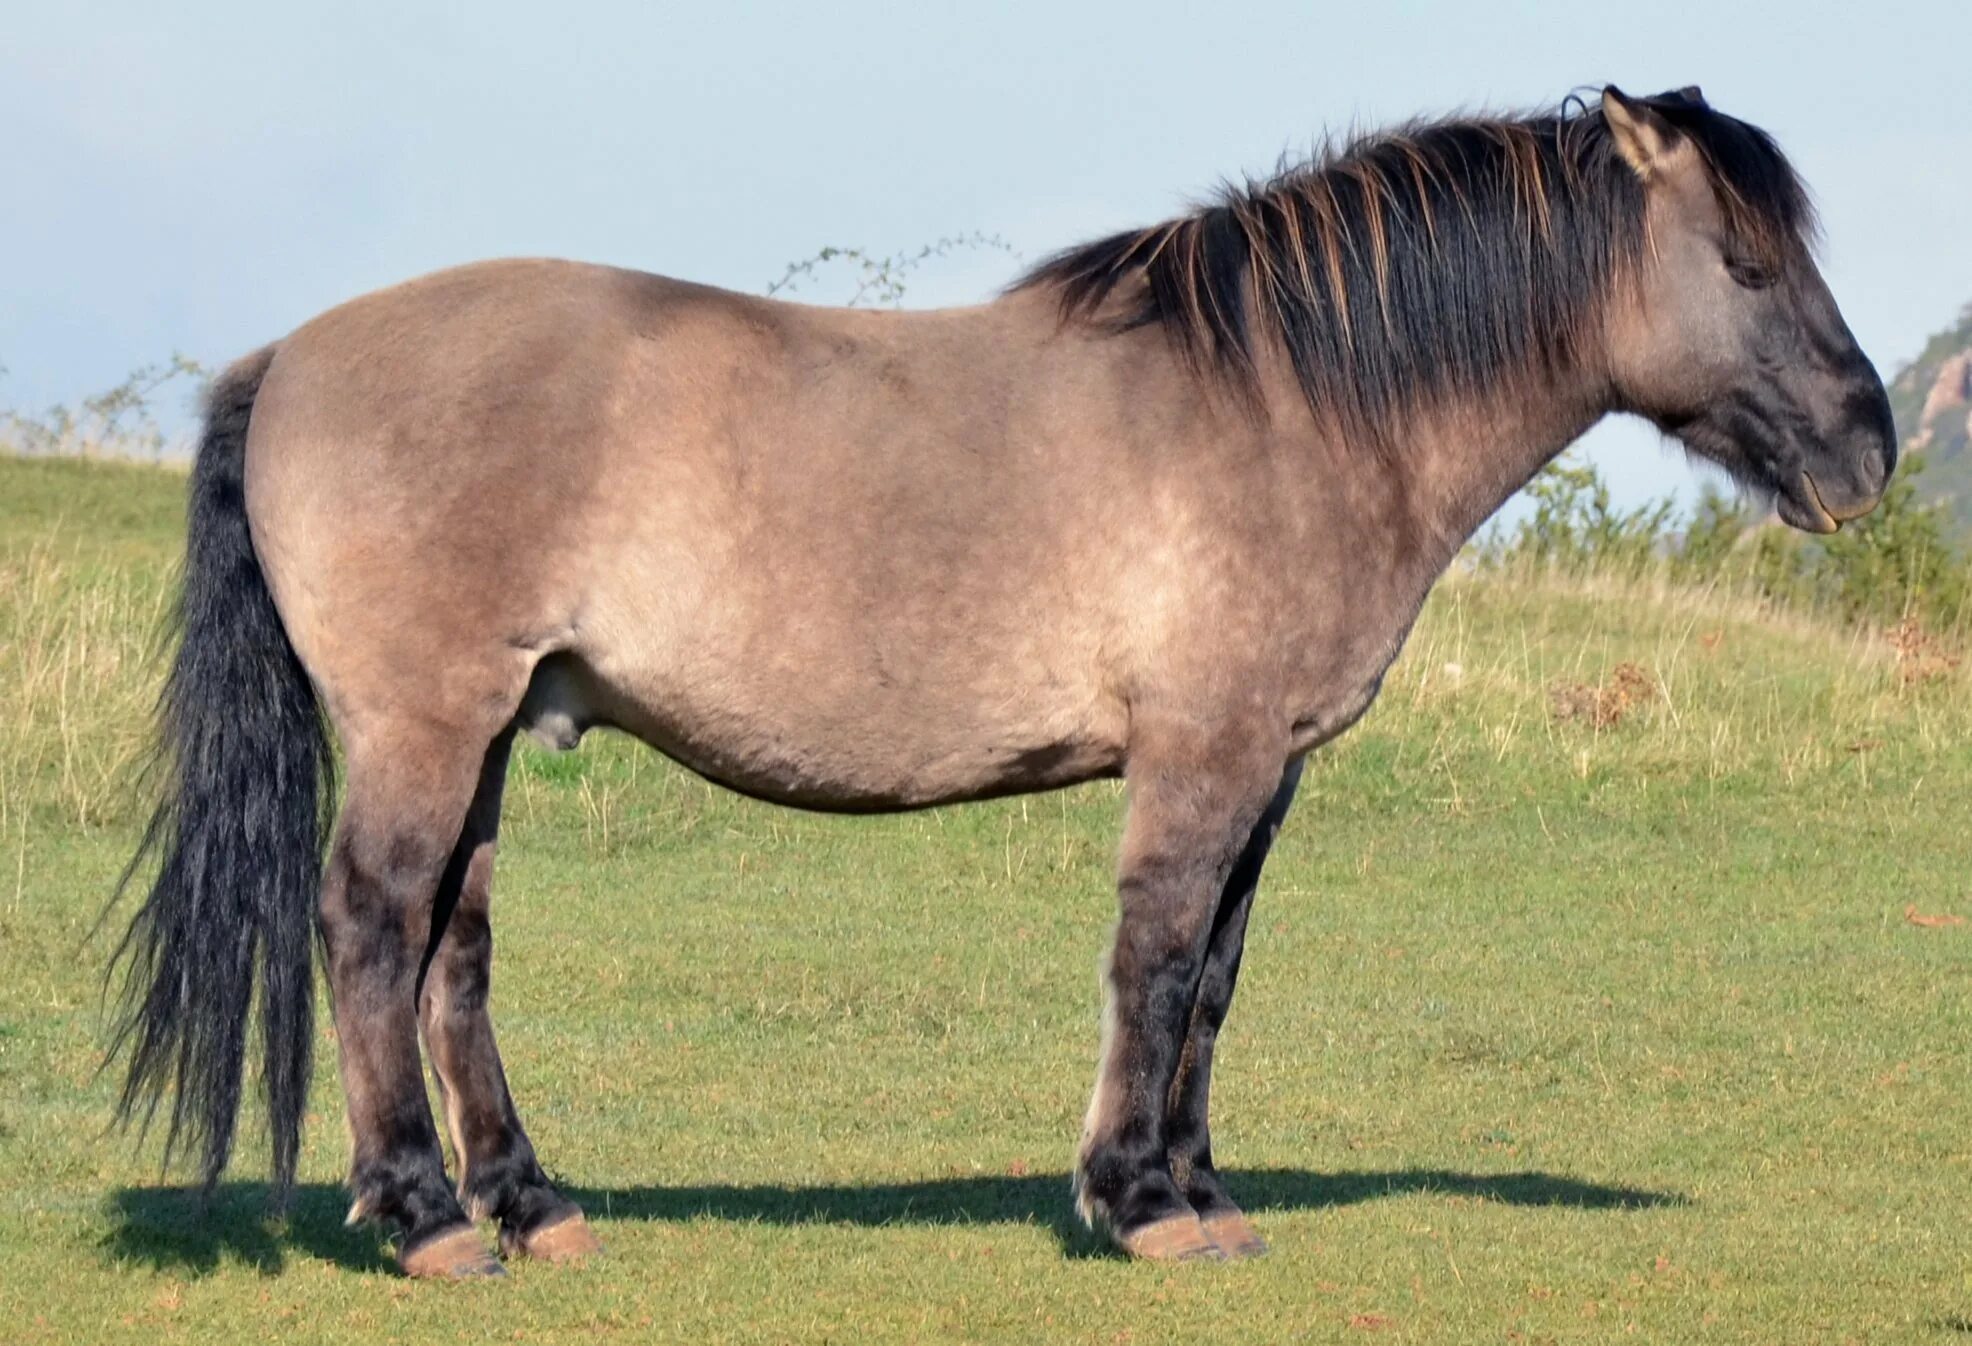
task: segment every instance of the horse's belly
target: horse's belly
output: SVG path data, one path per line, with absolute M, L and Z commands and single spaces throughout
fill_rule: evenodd
M 1040 679 L 1016 692 L 970 697 L 885 685 L 875 678 L 852 690 L 826 678 L 780 680 L 761 669 L 694 670 L 680 664 L 643 668 L 557 656 L 542 661 L 520 715 L 521 726 L 556 747 L 571 747 L 585 729 L 601 724 L 626 731 L 708 778 L 749 795 L 806 808 L 851 812 L 907 809 L 1053 788 L 1120 773 L 1124 753 L 1124 717 L 1104 710 L 1099 696 Z

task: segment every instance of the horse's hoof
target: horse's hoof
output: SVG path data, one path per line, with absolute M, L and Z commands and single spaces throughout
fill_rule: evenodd
M 580 1262 L 602 1254 L 603 1246 L 580 1213 L 535 1228 L 525 1233 L 503 1227 L 500 1238 L 503 1253 L 509 1256 L 523 1256 L 555 1264 Z
M 1117 1236 L 1118 1246 L 1132 1258 L 1149 1261 L 1168 1262 L 1223 1259 L 1224 1254 L 1195 1214 L 1187 1213 L 1164 1218 Z
M 1224 1257 L 1231 1260 L 1249 1259 L 1265 1255 L 1268 1251 L 1268 1245 L 1243 1213 L 1233 1210 L 1204 1217 L 1201 1222 L 1205 1232 Z
M 423 1241 L 400 1252 L 398 1258 L 400 1268 L 408 1276 L 421 1279 L 463 1280 L 504 1276 L 504 1269 L 483 1243 L 477 1229 L 465 1227 Z

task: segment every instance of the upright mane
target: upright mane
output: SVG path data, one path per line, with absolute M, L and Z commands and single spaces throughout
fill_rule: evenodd
M 1015 283 L 1015 289 L 1057 287 L 1064 321 L 1097 320 L 1117 330 L 1162 326 L 1191 364 L 1258 405 L 1256 343 L 1277 342 L 1314 412 L 1352 434 L 1385 446 L 1393 419 L 1439 395 L 1477 390 L 1531 371 L 1561 367 L 1591 344 L 1604 299 L 1647 253 L 1643 188 L 1619 152 L 1601 111 L 1572 100 L 1555 113 L 1418 122 L 1329 146 L 1311 161 L 1223 191 L 1217 200 L 1177 219 L 1077 246 L 1048 259 Z M 1714 110 L 1690 90 L 1640 100 L 1692 141 L 1709 169 L 1733 245 L 1778 270 L 1805 252 L 1815 227 L 1806 190 L 1770 136 Z

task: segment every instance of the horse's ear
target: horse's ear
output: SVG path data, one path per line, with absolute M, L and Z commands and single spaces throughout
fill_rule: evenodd
M 1659 173 L 1679 134 L 1663 116 L 1640 100 L 1633 99 L 1611 84 L 1604 89 L 1601 102 L 1602 113 L 1620 155 L 1643 180 L 1649 181 Z
M 1701 107 L 1708 107 L 1700 86 L 1694 85 L 1689 85 L 1678 90 L 1679 95 L 1688 103 Z

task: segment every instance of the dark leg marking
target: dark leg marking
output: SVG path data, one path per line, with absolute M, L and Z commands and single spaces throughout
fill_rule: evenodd
M 1275 795 L 1253 829 L 1228 878 L 1216 914 L 1188 1034 L 1171 1092 L 1166 1122 L 1166 1140 L 1172 1176 L 1222 1252 L 1230 1258 L 1260 1255 L 1266 1246 L 1228 1194 L 1213 1164 L 1209 1127 L 1209 1091 L 1214 1049 L 1235 991 L 1250 912 L 1267 855 L 1289 809 L 1303 770 L 1301 758 L 1288 764 Z
M 1131 796 L 1119 885 L 1120 916 L 1107 972 L 1108 994 L 1102 1063 L 1085 1127 L 1076 1175 L 1078 1208 L 1086 1220 L 1106 1225 L 1117 1243 L 1131 1254 L 1163 1260 L 1221 1255 L 1172 1173 L 1166 1129 L 1167 1112 L 1206 962 L 1209 940 L 1228 878 L 1277 785 L 1283 755 L 1271 741 L 1224 733 L 1202 738 L 1194 733 L 1155 739 L 1135 750 L 1129 776 Z
M 601 1251 L 578 1206 L 555 1190 L 542 1169 L 513 1102 L 496 1043 L 489 1008 L 492 942 L 489 905 L 500 812 L 513 736 L 511 727 L 493 742 L 483 762 L 473 800 L 434 902 L 419 1000 L 420 1016 L 459 1170 L 458 1194 L 470 1218 L 499 1220 L 502 1251 L 562 1261 Z
M 377 735 L 351 747 L 348 797 L 337 827 L 324 884 L 321 919 L 353 1148 L 351 1220 L 376 1219 L 400 1235 L 399 1264 L 411 1275 L 448 1277 L 498 1273 L 499 1267 L 473 1231 L 446 1178 L 440 1145 L 426 1097 L 417 1026 L 417 984 L 436 895 L 470 798 L 476 761 L 460 761 L 456 742 L 428 729 Z

